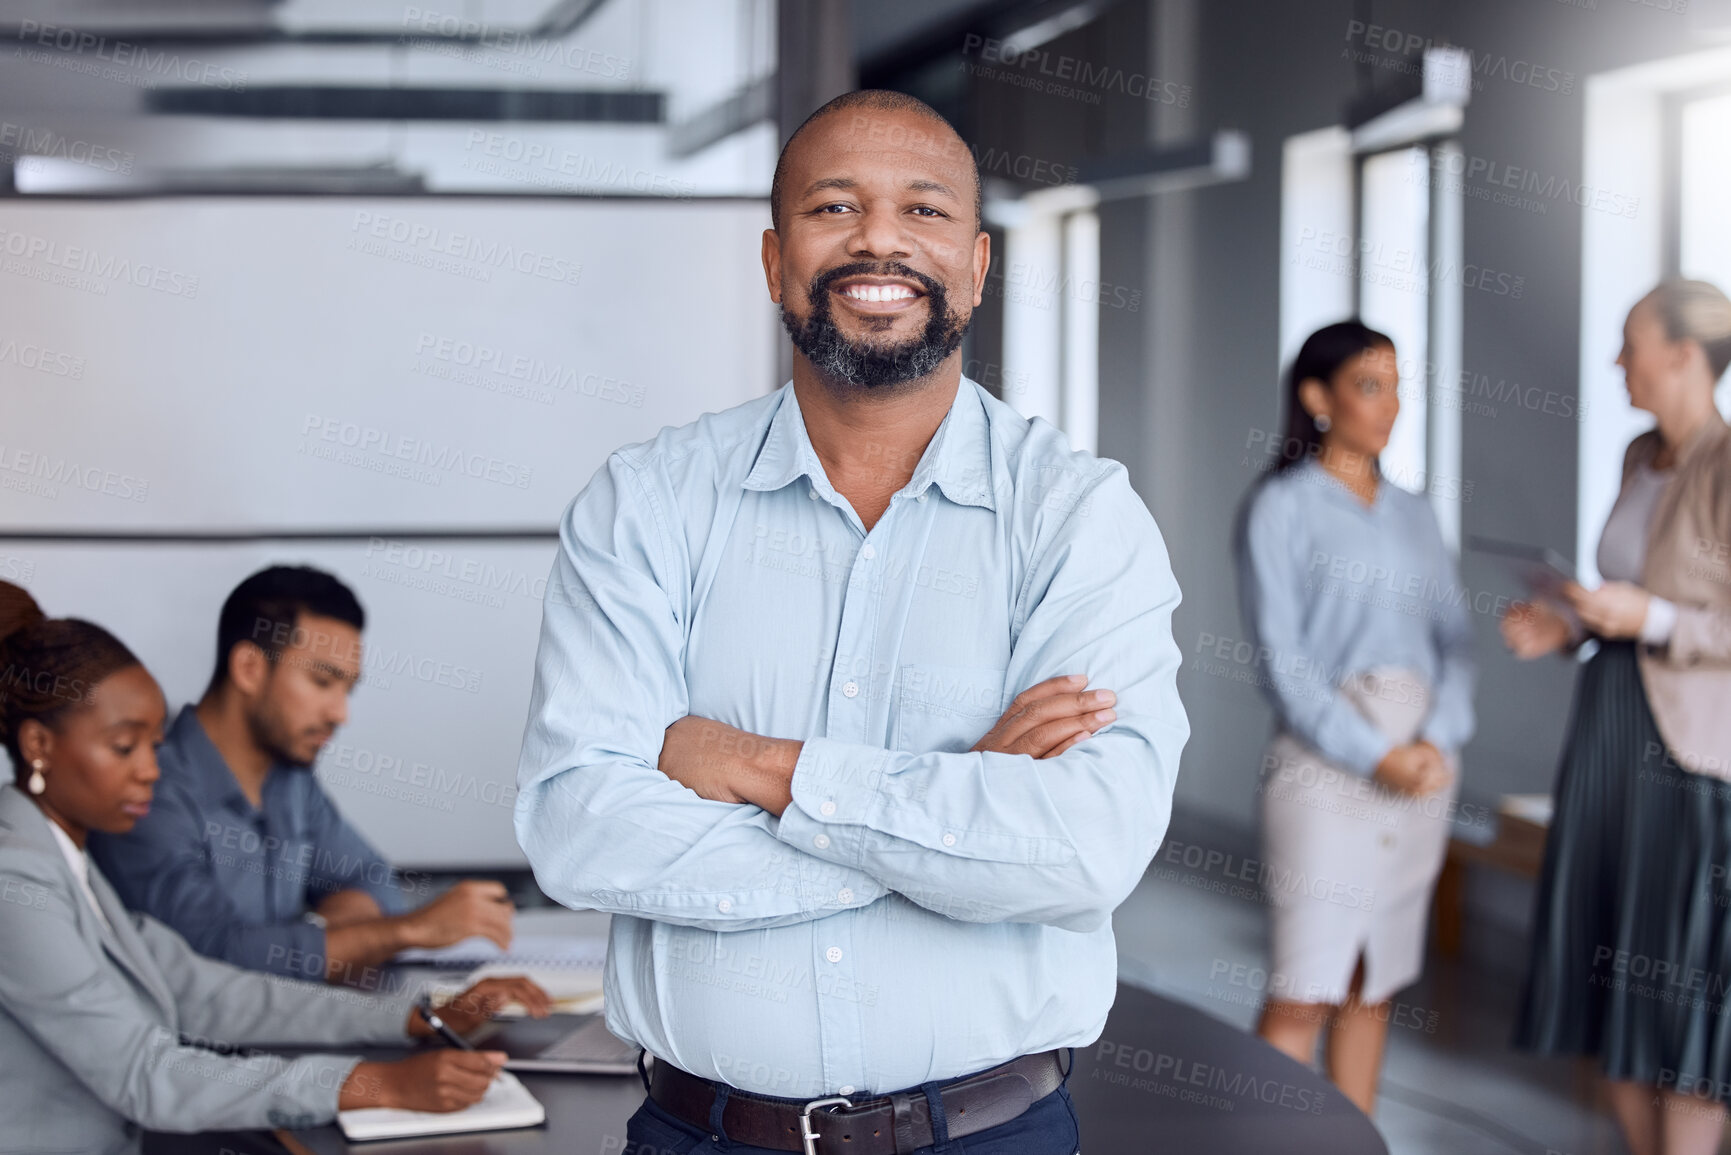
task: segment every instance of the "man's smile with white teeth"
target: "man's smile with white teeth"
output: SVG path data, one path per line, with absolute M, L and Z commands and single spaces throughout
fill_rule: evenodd
M 852 299 L 864 301 L 889 301 L 911 299 L 921 294 L 904 285 L 893 284 L 882 285 L 854 283 L 842 287 L 841 292 Z

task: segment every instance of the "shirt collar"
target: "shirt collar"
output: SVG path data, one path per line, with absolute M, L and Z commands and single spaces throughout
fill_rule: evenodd
M 991 468 L 990 424 L 978 385 L 962 376 L 950 409 L 922 456 L 904 492 L 917 497 L 935 484 L 950 501 L 995 510 Z M 791 381 L 782 387 L 782 396 L 752 468 L 742 485 L 751 490 L 777 490 L 804 476 L 828 499 L 836 496 L 809 438 Z
M 56 844 L 74 875 L 75 880 L 83 887 L 88 888 L 89 868 L 89 861 L 85 853 L 55 821 L 48 819 L 48 826 Z
M 238 813 L 251 816 L 255 809 L 198 719 L 193 705 L 189 704 L 182 708 L 167 736 L 167 743 L 178 749 L 181 764 L 196 781 L 195 793 L 201 800 L 224 805 Z

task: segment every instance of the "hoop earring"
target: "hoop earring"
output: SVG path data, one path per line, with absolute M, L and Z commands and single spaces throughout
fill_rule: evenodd
M 1325 414 L 1313 416 L 1313 422 L 1318 432 L 1325 433 L 1331 429 L 1332 424 L 1331 419 Z
M 46 783 L 43 773 L 43 760 L 38 758 L 32 761 L 32 772 L 27 783 L 28 792 L 34 796 L 39 796 L 44 792 Z

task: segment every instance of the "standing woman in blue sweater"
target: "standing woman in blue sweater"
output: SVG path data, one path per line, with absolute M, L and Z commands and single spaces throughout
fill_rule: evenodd
M 1263 762 L 1261 797 L 1265 883 L 1272 906 L 1270 979 L 1258 1032 L 1270 1043 L 1308 1065 L 1326 1026 L 1328 1076 L 1367 1114 L 1373 1109 L 1392 996 L 1420 975 L 1429 902 L 1442 864 L 1457 787 L 1457 753 L 1473 731 L 1471 629 L 1465 592 L 1427 499 L 1389 484 L 1378 465 L 1400 407 L 1393 341 L 1353 320 L 1325 327 L 1306 339 L 1288 375 L 1283 453 L 1248 499 L 1236 544 L 1241 610 L 1259 659 L 1258 682 L 1275 710 L 1278 728 Z

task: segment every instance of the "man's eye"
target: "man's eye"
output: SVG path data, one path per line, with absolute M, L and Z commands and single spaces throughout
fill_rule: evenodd
M 912 211 L 918 213 L 927 214 L 940 217 L 944 215 L 941 211 L 929 206 L 916 206 Z
M 815 211 L 820 214 L 837 215 L 829 210 L 847 211 L 851 211 L 851 206 L 843 203 L 834 203 L 821 206 Z
M 125 745 L 117 745 L 113 746 L 114 751 L 121 757 L 129 757 L 136 747 L 130 744 Z

